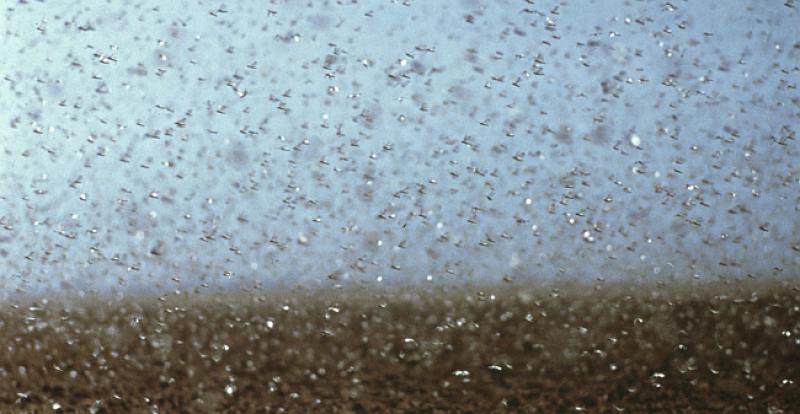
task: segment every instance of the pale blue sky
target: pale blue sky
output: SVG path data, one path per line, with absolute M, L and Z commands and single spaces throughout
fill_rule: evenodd
M 513 2 L 461 1 L 263 2 L 34 2 L 6 5 L 2 16 L 0 108 L 0 287 L 3 291 L 184 289 L 206 283 L 211 287 L 285 284 L 326 285 L 356 281 L 372 284 L 514 279 L 518 283 L 559 278 L 608 279 L 796 276 L 800 261 L 800 156 L 795 135 L 800 111 L 797 88 L 800 58 L 799 11 L 783 1 L 631 1 Z

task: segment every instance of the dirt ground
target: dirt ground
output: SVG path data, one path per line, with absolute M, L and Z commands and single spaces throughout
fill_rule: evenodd
M 63 300 L 22 299 L 3 304 L 0 317 L 0 412 L 187 412 L 412 412 L 416 413 L 553 412 L 731 412 L 792 413 L 800 407 L 800 293 L 794 282 L 729 281 L 708 283 L 549 284 L 543 287 L 517 282 L 497 286 L 388 288 L 297 289 L 278 293 L 244 292 L 233 294 L 173 294 L 164 297 L 102 298 Z

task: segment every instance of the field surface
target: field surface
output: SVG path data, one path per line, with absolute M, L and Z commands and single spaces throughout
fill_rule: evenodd
M 276 292 L 244 292 L 213 295 L 179 293 L 162 297 L 55 299 L 28 299 L 5 303 L 0 315 L 0 412 L 348 412 L 444 412 L 735 412 L 788 413 L 800 405 L 800 292 L 792 282 L 731 281 L 710 283 L 614 283 L 529 285 L 518 282 L 501 285 L 454 287 L 299 289 Z

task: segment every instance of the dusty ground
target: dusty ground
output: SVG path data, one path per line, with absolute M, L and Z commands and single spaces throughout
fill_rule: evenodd
M 800 406 L 800 298 L 796 283 L 727 282 L 611 285 L 607 283 L 534 287 L 518 282 L 500 286 L 379 290 L 356 287 L 315 291 L 305 290 L 269 294 L 246 292 L 216 297 L 182 294 L 156 298 L 48 301 L 29 299 L 4 304 L 0 317 L 0 412 L 245 412 L 710 412 L 733 411 L 769 413 L 791 412 Z

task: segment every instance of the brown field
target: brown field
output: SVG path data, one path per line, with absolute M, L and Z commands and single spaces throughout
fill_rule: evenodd
M 795 282 L 728 281 L 724 282 L 554 284 L 536 287 L 517 282 L 500 286 L 389 288 L 298 289 L 277 293 L 249 292 L 221 295 L 176 294 L 162 298 L 55 300 L 26 299 L 4 304 L 0 317 L 0 412 L 364 412 L 732 412 L 789 413 L 800 408 L 800 293 Z

